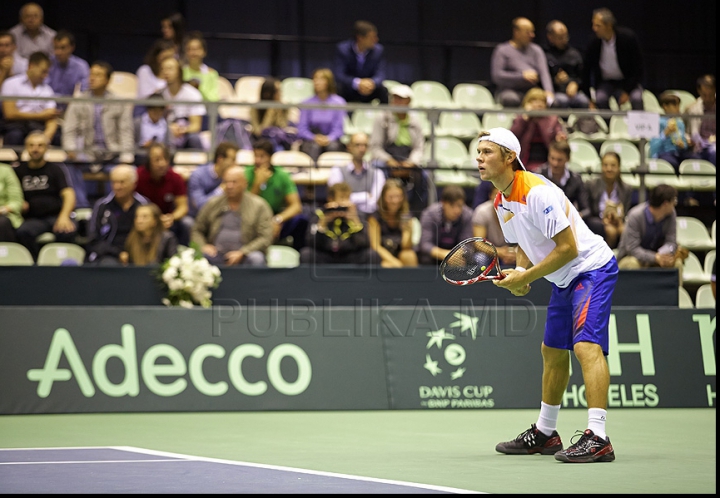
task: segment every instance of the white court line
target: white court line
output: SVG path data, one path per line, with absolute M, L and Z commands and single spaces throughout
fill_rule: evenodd
M 159 462 L 163 463 L 170 462 L 186 462 L 189 460 L 170 459 L 148 459 L 144 460 L 112 460 L 76 461 L 43 461 L 21 462 L 0 462 L 0 465 L 40 465 L 71 464 L 98 464 L 111 463 L 115 464 L 120 463 L 154 463 Z
M 350 475 L 337 473 L 304 469 L 289 467 L 219 459 L 152 450 L 141 448 L 125 446 L 107 447 L 107 448 L 151 455 L 169 457 L 189 460 L 259 468 L 273 470 L 301 473 L 320 476 L 346 479 L 385 484 L 389 484 L 410 487 L 461 494 L 486 494 L 481 492 L 442 486 L 431 485 L 401 481 Z

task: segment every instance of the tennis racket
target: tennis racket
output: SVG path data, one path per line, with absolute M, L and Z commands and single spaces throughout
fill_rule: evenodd
M 501 271 L 496 248 L 490 241 L 480 237 L 474 237 L 465 240 L 456 245 L 444 259 L 440 267 L 441 275 L 446 282 L 456 285 L 468 285 L 483 281 L 500 280 L 506 277 Z M 490 273 L 494 268 L 496 273 L 491 275 Z

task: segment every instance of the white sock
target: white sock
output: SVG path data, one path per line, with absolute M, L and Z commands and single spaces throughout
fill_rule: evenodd
M 607 410 L 599 408 L 588 408 L 588 428 L 594 432 L 594 434 L 605 439 L 607 439 L 605 428 L 606 422 Z
M 541 432 L 547 436 L 551 436 L 556 429 L 558 416 L 561 405 L 549 405 L 541 401 L 541 408 L 538 420 L 536 426 Z

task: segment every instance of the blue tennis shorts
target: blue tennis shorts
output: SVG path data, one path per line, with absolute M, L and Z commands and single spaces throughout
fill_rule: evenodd
M 553 348 L 573 350 L 573 344 L 583 341 L 599 344 L 604 354 L 607 355 L 609 342 L 608 329 L 612 297 L 618 277 L 617 259 L 613 257 L 605 266 L 579 275 L 564 289 L 552 284 L 552 295 L 548 306 L 544 340 L 545 345 Z

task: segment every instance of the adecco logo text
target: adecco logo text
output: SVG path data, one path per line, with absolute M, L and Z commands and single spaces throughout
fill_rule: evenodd
M 203 344 L 194 349 L 187 361 L 176 348 L 168 344 L 155 344 L 143 353 L 139 368 L 134 326 L 126 324 L 121 327 L 121 344 L 110 344 L 103 346 L 95 353 L 92 363 L 92 380 L 88 373 L 72 338 L 66 329 L 60 328 L 55 331 L 42 369 L 32 369 L 27 371 L 27 379 L 38 383 L 37 395 L 42 398 L 49 397 L 54 382 L 75 380 L 85 397 L 93 397 L 97 389 L 110 397 L 138 396 L 140 388 L 140 376 L 148 390 L 159 396 L 170 397 L 182 393 L 188 385 L 187 375 L 194 388 L 206 396 L 222 396 L 229 390 L 229 383 L 224 381 L 210 382 L 204 377 L 203 364 L 208 358 L 223 359 L 227 352 L 219 344 Z M 268 381 L 272 387 L 282 394 L 292 396 L 303 393 L 311 382 L 312 368 L 310 360 L 304 350 L 293 344 L 280 344 L 270 351 L 265 361 Z M 260 396 L 268 390 L 268 383 L 262 380 L 250 383 L 242 374 L 242 363 L 249 357 L 260 359 L 265 356 L 265 349 L 256 344 L 243 344 L 230 351 L 227 360 L 228 378 L 233 387 L 242 394 L 250 396 Z M 118 383 L 111 382 L 107 374 L 107 363 L 110 358 L 117 358 L 123 363 L 125 371 L 124 379 Z M 283 358 L 291 358 L 297 365 L 297 379 L 291 382 L 283 378 L 280 366 Z M 70 369 L 58 368 L 63 356 L 67 359 Z M 170 382 L 160 382 L 157 377 L 178 377 Z M 158 358 L 166 358 L 170 363 L 157 364 Z

